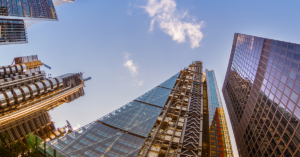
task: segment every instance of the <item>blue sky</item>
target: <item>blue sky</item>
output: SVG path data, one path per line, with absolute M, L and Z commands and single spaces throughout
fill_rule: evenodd
M 51 66 L 52 70 L 43 69 L 48 73 L 56 76 L 71 72 L 84 72 L 85 77 L 92 76 L 92 80 L 86 83 L 85 96 L 69 104 L 64 104 L 50 112 L 57 127 L 65 125 L 65 120 L 69 120 L 74 127 L 82 126 L 105 115 L 143 94 L 187 66 L 193 61 L 198 60 L 203 61 L 205 68 L 214 69 L 220 90 L 222 88 L 231 50 L 234 33 L 240 33 L 297 43 L 300 43 L 300 28 L 299 11 L 300 1 L 292 1 L 288 3 L 283 1 L 206 1 L 193 0 L 185 1 L 165 0 L 150 4 L 148 0 L 132 0 L 114 1 L 92 0 L 77 0 L 72 4 L 67 4 L 57 7 L 59 22 L 42 22 L 31 26 L 28 30 L 29 44 L 1 46 L 0 51 L 1 55 L 0 60 L 1 65 L 10 65 L 14 57 L 37 54 L 41 61 Z M 235 142 L 227 114 L 233 148 L 237 157 Z M 154 22 L 151 32 L 151 20 Z

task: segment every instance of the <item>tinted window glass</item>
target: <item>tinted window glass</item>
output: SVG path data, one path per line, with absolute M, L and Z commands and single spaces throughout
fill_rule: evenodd
M 294 50 L 294 44 L 289 43 L 288 46 L 289 51 L 290 50 Z
M 293 57 L 293 61 L 294 60 L 298 62 L 300 58 L 300 54 L 295 53 Z
M 277 41 L 277 47 L 281 47 L 281 42 L 279 41 Z
M 282 46 L 283 48 L 287 48 L 287 43 L 283 42 L 282 41 Z
M 287 58 L 290 58 L 291 60 L 293 53 L 290 51 L 288 51 L 287 54 Z
M 296 49 L 295 50 L 296 52 L 300 52 L 300 45 L 296 45 Z

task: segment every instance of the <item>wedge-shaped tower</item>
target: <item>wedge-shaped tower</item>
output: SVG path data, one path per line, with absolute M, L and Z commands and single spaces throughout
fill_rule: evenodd
M 219 98 L 219 93 L 216 86 L 207 86 L 206 80 L 210 80 L 213 85 L 216 85 L 215 78 L 205 77 L 202 71 L 202 62 L 196 61 L 153 89 L 111 113 L 71 133 L 47 143 L 47 148 L 43 143 L 39 146 L 47 151 L 42 151 L 52 155 L 55 149 L 67 156 L 117 156 L 208 156 L 211 149 L 213 155 L 228 156 L 232 156 L 232 152 L 225 119 Z M 210 104 L 215 105 L 209 109 Z M 210 133 L 213 135 L 210 141 Z M 208 88 L 211 92 L 207 93 Z
M 8 134 L 12 140 L 27 143 L 28 133 L 32 133 L 40 137 L 44 140 L 54 139 L 62 135 L 66 131 L 62 130 L 56 130 L 48 112 L 50 110 L 64 103 L 72 101 L 84 95 L 83 87 L 84 85 L 82 77 L 82 73 L 71 73 L 52 78 L 46 76 L 45 72 L 40 70 L 40 66 L 44 64 L 35 56 L 18 57 L 14 59 L 14 64 L 7 66 L 1 66 L 0 69 L 0 134 Z M 0 139 L 2 142 L 6 143 L 5 139 Z

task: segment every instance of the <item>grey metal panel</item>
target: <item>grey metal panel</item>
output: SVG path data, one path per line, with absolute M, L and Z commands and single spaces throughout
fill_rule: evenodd
M 19 76 L 13 76 L 12 79 L 14 80 L 18 80 L 19 78 Z
M 5 75 L 5 72 L 3 68 L 0 68 L 0 75 Z
M 30 98 L 31 94 L 30 96 L 30 91 L 28 87 L 24 86 L 21 86 L 20 88 L 23 93 L 25 99 Z
M 26 75 L 19 75 L 20 80 L 21 79 L 26 78 Z
M 4 83 L 6 81 L 4 79 L 0 79 L 0 83 Z
M 6 75 L 8 75 L 12 72 L 11 71 L 9 67 L 5 67 L 5 71 Z
M 12 81 L 12 78 L 5 78 L 6 81 Z
M 63 85 L 63 80 L 59 77 L 54 78 L 56 79 L 59 86 L 60 87 L 64 86 Z
M 53 78 L 49 80 L 51 82 L 53 89 L 58 88 L 58 86 L 57 81 Z
M 43 93 L 45 90 L 44 85 L 40 82 L 36 83 L 35 83 L 38 88 L 39 94 Z
M 14 66 L 9 67 L 11 68 L 11 73 L 16 73 L 16 67 Z
M 23 100 L 23 96 L 21 90 L 17 88 L 14 88 L 16 89 L 12 89 L 14 90 L 14 94 L 16 98 L 17 102 L 22 101 Z
M 37 87 L 33 84 L 31 84 L 27 86 L 30 90 L 31 92 L 31 96 L 34 96 L 38 94 Z
M 49 81 L 47 80 L 43 80 L 42 83 L 43 83 L 45 87 L 45 91 L 50 90 L 51 90 L 51 85 Z
M 5 97 L 3 93 L 0 93 L 0 106 L 3 108 L 7 107 L 7 102 Z
M 27 69 L 27 68 L 25 64 L 21 64 L 22 68 L 22 72 L 25 72 L 23 71 Z
M 45 74 L 45 71 L 40 71 L 40 74 Z
M 22 72 L 22 68 L 20 64 L 16 64 L 15 67 L 16 65 L 16 69 L 18 73 Z
M 8 104 L 13 104 L 15 101 L 14 97 L 10 90 L 6 90 L 4 93 L 6 96 L 8 100 Z

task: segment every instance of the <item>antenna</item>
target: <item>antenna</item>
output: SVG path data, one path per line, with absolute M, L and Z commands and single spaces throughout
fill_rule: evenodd
M 85 82 L 92 79 L 93 78 L 89 77 L 82 80 L 84 81 Z
M 45 67 L 51 70 L 51 67 L 44 63 L 43 63 Z
M 66 121 L 67 123 L 66 127 L 67 127 L 69 131 L 73 131 L 73 129 L 69 121 L 67 120 Z

